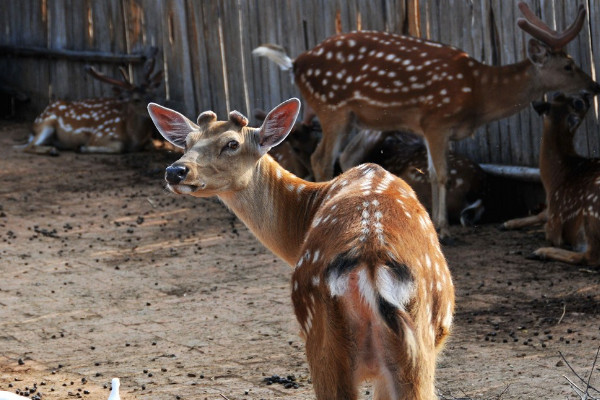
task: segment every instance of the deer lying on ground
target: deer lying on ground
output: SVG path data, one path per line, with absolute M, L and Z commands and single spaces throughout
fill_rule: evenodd
M 177 112 L 154 104 L 149 105 L 149 112 L 160 133 L 174 145 L 185 149 L 185 155 L 166 169 L 167 187 L 175 193 L 200 197 L 217 196 L 239 217 L 264 245 L 294 268 L 292 279 L 292 299 L 295 313 L 306 341 L 306 351 L 317 399 L 357 399 L 357 384 L 366 379 L 374 379 L 378 399 L 435 399 L 434 380 L 436 357 L 450 331 L 454 305 L 454 288 L 433 224 L 412 190 L 405 182 L 374 164 L 366 164 L 350 170 L 328 182 L 313 183 L 297 178 L 279 166 L 267 152 L 283 140 L 291 129 L 299 111 L 300 101 L 291 99 L 274 108 L 267 116 L 261 128 L 249 128 L 247 119 L 236 111 L 231 112 L 228 121 L 219 121 L 212 111 L 200 113 L 196 124 Z
M 367 162 L 376 163 L 407 182 L 416 193 L 419 200 L 427 209 L 431 211 L 432 201 L 431 184 L 429 180 L 427 153 L 426 147 L 422 139 L 416 135 L 406 132 L 389 132 L 361 130 L 348 144 L 340 155 L 339 162 L 341 170 L 345 171 L 356 165 Z M 464 226 L 474 225 L 481 217 L 484 211 L 483 198 L 485 190 L 485 173 L 478 165 L 467 158 L 450 152 L 448 156 L 448 163 L 449 177 L 447 183 L 447 211 L 450 222 L 459 222 Z
M 94 98 L 75 101 L 58 100 L 50 104 L 35 120 L 33 126 L 34 137 L 23 149 L 27 152 L 39 154 L 57 155 L 59 149 L 79 151 L 83 153 L 117 153 L 139 151 L 150 142 L 153 131 L 152 123 L 147 114 L 146 107 L 153 91 L 162 83 L 163 71 L 154 72 L 154 58 L 151 58 L 144 66 L 145 81 L 139 86 L 132 84 L 125 70 L 120 68 L 124 80 L 110 78 L 90 67 L 86 71 L 97 79 L 113 85 L 118 96 L 114 98 Z
M 578 68 L 563 49 L 581 30 L 585 17 L 585 8 L 580 6 L 576 21 L 562 33 L 555 32 L 537 18 L 523 2 L 519 6 L 526 19 L 519 19 L 518 26 L 536 38 L 529 41 L 528 51 L 529 59 L 515 64 L 498 67 L 484 65 L 456 48 L 427 40 L 383 32 L 361 31 L 333 36 L 293 60 L 277 45 L 264 45 L 254 50 L 253 54 L 267 57 L 276 62 L 284 69 L 291 69 L 296 83 L 309 106 L 316 112 L 323 129 L 323 137 L 310 161 L 317 181 L 332 178 L 335 161 L 347 142 L 351 126 L 354 122 L 366 128 L 383 131 L 391 130 L 410 131 L 425 137 L 429 158 L 429 170 L 433 199 L 432 216 L 441 236 L 447 237 L 446 185 L 448 178 L 446 154 L 449 140 L 458 140 L 472 135 L 477 127 L 520 111 L 534 99 L 551 90 L 576 91 L 584 89 L 592 93 L 600 93 L 600 85 Z
M 573 138 L 590 105 L 590 100 L 587 95 L 569 97 L 559 94 L 549 102 L 534 102 L 534 108 L 544 118 L 544 128 L 540 153 L 540 174 L 546 194 L 547 208 L 544 213 L 539 215 L 539 221 L 547 220 L 545 226 L 546 237 L 555 247 L 538 248 L 533 254 L 539 258 L 555 260 L 573 264 L 584 264 L 600 266 L 600 159 L 589 159 L 576 155 L 573 143 Z M 568 244 L 573 250 L 558 248 Z

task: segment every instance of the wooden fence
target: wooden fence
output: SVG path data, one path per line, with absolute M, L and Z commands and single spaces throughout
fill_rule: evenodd
M 524 58 L 528 37 L 515 26 L 519 13 L 514 0 L 191 0 L 0 0 L 0 78 L 29 94 L 28 117 L 40 111 L 52 98 L 75 99 L 110 94 L 110 88 L 83 73 L 85 64 L 92 64 L 108 75 L 117 76 L 117 68 L 124 59 L 135 80 L 139 78 L 144 53 L 151 47 L 158 47 L 158 63 L 165 71 L 165 83 L 156 95 L 159 100 L 193 118 L 200 111 L 212 109 L 222 117 L 233 108 L 250 116 L 255 108 L 268 109 L 290 97 L 299 95 L 288 72 L 282 72 L 273 63 L 250 56 L 252 49 L 265 42 L 282 44 L 293 58 L 336 32 L 336 15 L 340 14 L 342 30 L 369 29 L 411 34 L 437 40 L 463 49 L 477 59 L 492 65 L 508 64 Z M 481 128 L 474 137 L 454 144 L 457 150 L 479 162 L 513 165 L 536 166 L 539 149 L 541 129 L 540 119 L 528 109 L 519 114 Z M 600 0 L 585 0 L 588 19 L 579 37 L 566 48 L 585 71 L 595 76 L 594 66 L 600 56 Z M 576 6 L 583 0 L 527 0 L 531 7 L 552 27 L 563 28 L 575 18 Z M 597 110 L 590 113 L 577 138 L 577 149 L 584 155 L 600 156 Z

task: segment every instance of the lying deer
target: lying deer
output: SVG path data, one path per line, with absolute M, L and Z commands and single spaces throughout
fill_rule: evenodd
M 600 159 L 587 159 L 576 154 L 573 143 L 573 139 L 577 129 L 589 109 L 590 103 L 587 95 L 568 97 L 560 94 L 549 102 L 534 102 L 534 109 L 543 116 L 544 126 L 540 154 L 540 174 L 546 194 L 547 208 L 544 213 L 539 216 L 538 220 L 546 219 L 545 229 L 546 237 L 555 247 L 538 248 L 533 255 L 545 259 L 551 259 L 573 264 L 600 265 Z M 568 244 L 573 250 L 558 248 Z
M 292 299 L 295 313 L 306 341 L 306 351 L 317 399 L 357 399 L 357 384 L 366 379 L 374 380 L 378 399 L 435 399 L 434 380 L 436 357 L 450 331 L 454 305 L 454 288 L 433 224 L 412 190 L 406 183 L 376 165 L 366 164 L 350 170 L 328 182 L 312 183 L 298 178 L 287 172 L 266 153 L 283 140 L 294 125 L 300 106 L 298 99 L 291 99 L 274 108 L 267 116 L 260 128 L 249 128 L 247 119 L 236 111 L 231 112 L 228 121 L 219 121 L 212 111 L 200 113 L 196 124 L 177 112 L 154 104 L 149 105 L 149 112 L 159 131 L 169 141 L 186 151 L 181 158 L 166 169 L 167 186 L 172 192 L 200 197 L 218 196 L 248 227 L 264 245 L 289 264 L 295 266 L 292 279 Z
M 361 130 L 348 144 L 340 155 L 339 162 L 342 171 L 348 170 L 352 166 L 367 162 L 376 163 L 407 182 L 416 193 L 419 200 L 427 209 L 431 211 L 432 201 L 431 185 L 429 179 L 427 153 L 426 147 L 420 137 L 407 132 L 388 132 Z M 447 211 L 450 222 L 459 222 L 464 226 L 471 226 L 480 220 L 484 211 L 483 199 L 486 179 L 484 171 L 475 163 L 466 157 L 450 152 L 448 158 L 449 177 L 446 186 L 448 191 L 447 200 Z
M 520 111 L 534 99 L 551 90 L 600 92 L 600 85 L 578 68 L 563 49 L 581 30 L 585 17 L 585 8 L 581 5 L 575 22 L 562 33 L 556 32 L 543 23 L 523 2 L 518 5 L 526 18 L 518 21 L 519 27 L 536 38 L 529 41 L 528 51 L 529 59 L 515 64 L 498 67 L 484 65 L 457 48 L 424 39 L 381 32 L 362 31 L 332 36 L 293 60 L 277 45 L 264 45 L 254 50 L 253 54 L 265 56 L 276 62 L 284 69 L 291 69 L 296 83 L 309 106 L 315 111 L 322 125 L 323 138 L 310 160 L 316 180 L 330 179 L 333 174 L 334 163 L 347 142 L 351 125 L 355 122 L 366 128 L 383 131 L 392 130 L 411 131 L 424 137 L 427 145 L 433 202 L 433 219 L 442 237 L 448 236 L 446 202 L 446 187 L 448 175 L 446 155 L 450 138 L 456 140 L 471 136 L 477 127 Z
M 27 152 L 41 154 L 58 155 L 58 149 L 81 151 L 83 153 L 117 153 L 139 151 L 150 142 L 153 131 L 152 123 L 147 114 L 146 107 L 153 91 L 162 83 L 163 71 L 154 72 L 154 58 L 151 58 L 144 66 L 145 81 L 139 86 L 132 84 L 125 70 L 120 68 L 124 80 L 110 78 L 90 67 L 86 71 L 97 79 L 113 85 L 118 97 L 112 98 L 96 98 L 74 101 L 57 100 L 49 105 L 35 120 L 33 126 L 34 137 L 23 149 Z

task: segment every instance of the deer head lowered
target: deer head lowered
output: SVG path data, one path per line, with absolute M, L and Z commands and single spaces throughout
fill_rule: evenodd
M 162 83 L 163 71 L 154 72 L 155 59 L 151 57 L 144 65 L 144 81 L 139 85 L 133 85 L 125 69 L 120 68 L 123 80 L 108 77 L 91 67 L 87 67 L 86 71 L 95 78 L 114 86 L 115 98 L 94 98 L 75 101 L 58 100 L 50 104 L 35 120 L 33 126 L 34 137 L 23 149 L 27 152 L 41 154 L 58 155 L 58 149 L 76 150 L 86 153 L 118 153 L 141 150 L 150 141 L 153 131 L 152 123 L 147 114 L 146 107 L 154 89 Z
M 149 104 L 149 112 L 161 134 L 174 145 L 185 149 L 185 155 L 166 169 L 167 187 L 175 193 L 200 197 L 217 196 L 234 212 L 265 245 L 294 268 L 292 279 L 292 303 L 306 341 L 306 351 L 317 399 L 357 399 L 357 384 L 364 379 L 374 379 L 378 398 L 435 400 L 434 381 L 436 357 L 450 330 L 454 305 L 454 287 L 434 227 L 414 193 L 406 183 L 374 164 L 365 164 L 349 171 L 328 182 L 313 183 L 297 178 L 279 166 L 266 152 L 284 139 L 292 127 L 300 106 L 298 99 L 291 99 L 278 106 L 268 114 L 261 128 L 249 128 L 245 117 L 233 110 L 227 121 L 217 121 L 216 115 L 209 111 L 201 113 L 195 123 L 178 113 L 155 104 Z
M 484 65 L 457 48 L 422 39 L 381 32 L 361 31 L 333 36 L 293 60 L 277 45 L 264 45 L 254 50 L 254 54 L 266 56 L 278 63 L 284 69 L 292 69 L 295 81 L 308 105 L 316 112 L 323 129 L 323 138 L 312 157 L 311 162 L 316 180 L 329 179 L 333 173 L 334 161 L 345 146 L 350 125 L 355 122 L 368 129 L 410 131 L 425 137 L 429 159 L 429 168 L 433 199 L 433 219 L 443 237 L 448 236 L 446 208 L 446 185 L 448 177 L 446 155 L 449 139 L 461 139 L 471 135 L 481 125 L 513 114 L 547 91 L 556 90 L 571 92 L 583 89 L 595 94 L 600 92 L 600 86 L 576 66 L 562 48 L 576 37 L 583 24 L 586 10 L 581 6 L 575 22 L 562 33 L 554 32 L 535 16 L 524 3 L 519 3 L 526 19 L 519 19 L 519 26 L 534 37 L 529 43 L 528 50 L 529 59 L 512 65 L 497 67 Z

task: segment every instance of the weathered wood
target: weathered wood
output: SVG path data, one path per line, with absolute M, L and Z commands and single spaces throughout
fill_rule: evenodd
M 463 49 L 480 61 L 492 65 L 508 64 L 525 58 L 529 37 L 517 27 L 515 21 L 520 14 L 515 1 L 463 0 L 222 0 L 207 1 L 187 0 L 51 0 L 3 1 L 0 16 L 0 76 L 31 95 L 31 111 L 40 112 L 51 96 L 69 99 L 111 95 L 111 89 L 83 73 L 83 63 L 90 63 L 109 76 L 118 76 L 118 66 L 125 66 L 136 82 L 140 82 L 145 51 L 152 46 L 158 47 L 157 68 L 167 69 L 167 83 L 157 91 L 158 99 L 192 117 L 202 110 L 212 109 L 222 116 L 233 107 L 251 116 L 255 108 L 267 109 L 298 93 L 287 72 L 282 72 L 274 63 L 251 57 L 251 49 L 268 42 L 282 44 L 293 58 L 335 33 L 336 16 L 339 11 L 342 30 L 369 29 L 415 34 Z M 478 129 L 474 137 L 453 144 L 455 150 L 480 162 L 533 166 L 537 164 L 542 128 L 541 119 L 528 107 L 519 114 Z M 588 19 L 577 39 L 568 45 L 567 50 L 584 70 L 593 74 L 600 58 L 600 33 L 600 0 L 526 0 L 534 12 L 553 28 L 562 29 L 573 20 L 577 4 L 582 3 L 589 7 Z M 596 100 L 575 141 L 577 150 L 585 155 L 600 156 L 600 137 L 598 133 L 598 105 Z

